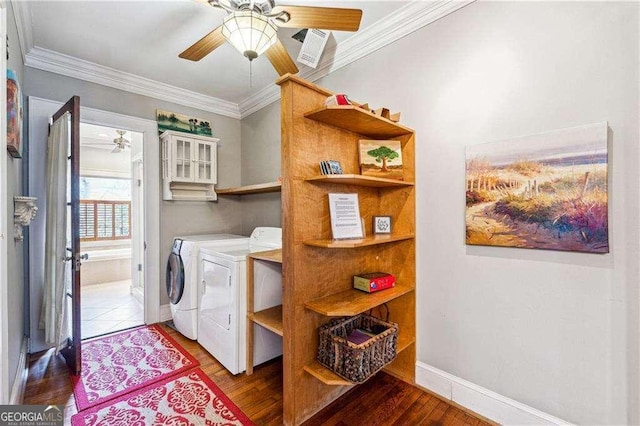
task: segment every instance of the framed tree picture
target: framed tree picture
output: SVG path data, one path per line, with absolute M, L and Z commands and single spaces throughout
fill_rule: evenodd
M 400 141 L 394 140 L 359 140 L 360 173 L 363 175 L 393 179 L 403 180 L 403 167 L 401 147 Z

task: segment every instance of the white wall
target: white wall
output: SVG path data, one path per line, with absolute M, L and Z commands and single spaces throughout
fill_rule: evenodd
M 279 103 L 274 103 L 243 119 L 241 125 L 242 151 L 242 184 L 247 185 L 277 181 L 281 177 L 280 128 L 280 112 Z M 242 197 L 242 232 L 249 235 L 256 226 L 266 226 L 281 227 L 282 220 L 280 192 L 245 196 Z
M 110 150 L 88 146 L 80 145 L 80 152 L 81 163 L 80 168 L 80 175 L 85 176 L 101 176 L 131 178 L 131 155 L 129 150 L 118 153 L 111 153 Z
M 25 159 L 12 158 L 7 152 L 7 193 L 1 195 L 7 198 L 7 214 L 8 224 L 7 247 L 8 285 L 7 291 L 9 327 L 8 341 L 9 389 L 13 386 L 19 364 L 20 352 L 24 335 L 24 304 L 25 296 L 24 273 L 24 253 L 25 241 L 15 241 L 13 237 L 13 219 L 14 207 L 13 196 L 26 195 L 23 185 L 23 166 Z M 17 31 L 11 3 L 6 1 L 7 13 L 7 29 L 9 58 L 7 62 L 7 68 L 11 69 L 16 73 L 24 95 L 24 67 L 18 41 Z M 28 136 L 23 132 L 23 150 L 26 158 L 26 149 L 25 140 Z M 28 238 L 28 228 L 25 228 L 25 240 Z
M 639 82 L 638 3 L 543 2 L 476 2 L 316 82 L 333 91 L 347 93 L 352 99 L 402 112 L 402 123 L 416 129 L 417 203 L 418 361 L 570 422 L 593 424 L 640 424 L 639 391 L 639 240 Z M 464 146 L 608 120 L 612 132 L 610 144 L 610 255 L 598 255 L 465 245 Z M 271 114 L 280 107 L 271 104 Z

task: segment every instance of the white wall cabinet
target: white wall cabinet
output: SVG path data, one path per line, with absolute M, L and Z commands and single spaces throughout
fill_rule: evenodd
M 212 201 L 218 199 L 214 190 L 214 185 L 217 181 L 217 143 L 220 139 L 172 131 L 164 131 L 160 137 L 162 146 L 163 186 L 163 200 L 205 200 Z

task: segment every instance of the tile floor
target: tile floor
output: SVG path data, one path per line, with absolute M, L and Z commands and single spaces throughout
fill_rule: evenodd
M 82 339 L 96 336 L 144 324 L 144 313 L 142 304 L 135 299 L 130 293 L 130 280 L 84 286 L 81 291 L 81 317 Z

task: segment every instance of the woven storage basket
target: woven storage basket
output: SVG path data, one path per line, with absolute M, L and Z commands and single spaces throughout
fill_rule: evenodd
M 397 352 L 398 324 L 381 320 L 368 314 L 360 314 L 352 317 L 334 319 L 319 328 L 319 345 L 317 358 L 320 363 L 345 379 L 357 383 L 362 383 L 386 365 L 395 359 Z M 361 344 L 356 344 L 346 339 L 354 329 L 363 329 L 370 330 L 381 325 L 385 330 Z

